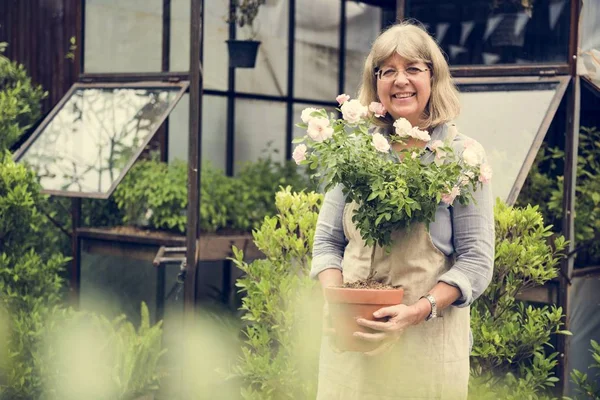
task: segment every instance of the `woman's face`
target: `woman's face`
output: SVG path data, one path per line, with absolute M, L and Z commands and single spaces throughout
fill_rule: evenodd
M 414 126 L 419 126 L 422 121 L 422 116 L 430 98 L 431 90 L 431 73 L 426 64 L 421 62 L 411 63 L 404 59 L 396 53 L 390 57 L 379 68 L 384 79 L 377 78 L 377 93 L 380 101 L 384 106 L 388 112 L 395 120 L 399 118 L 405 118 Z M 394 75 L 394 70 L 398 72 L 395 79 L 385 79 Z

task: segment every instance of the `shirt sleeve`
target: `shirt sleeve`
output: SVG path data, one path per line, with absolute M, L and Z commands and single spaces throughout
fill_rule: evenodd
M 466 205 L 462 205 L 457 201 L 450 209 L 455 262 L 448 272 L 442 275 L 438 280 L 458 288 L 461 292 L 461 296 L 453 305 L 459 307 L 467 307 L 485 291 L 492 279 L 495 253 L 494 202 L 491 183 L 486 183 L 473 192 L 473 200 Z M 464 138 L 460 137 L 457 144 L 459 152 L 464 142 Z
M 495 234 L 494 230 L 493 203 L 491 185 L 488 183 L 474 192 L 474 200 L 467 205 L 457 204 L 451 208 L 451 216 L 453 235 L 453 243 L 455 251 L 455 262 L 448 272 L 442 275 L 438 280 L 456 287 L 461 291 L 461 296 L 453 305 L 460 307 L 468 306 L 483 293 L 491 281 L 493 273 Z
M 343 228 L 343 213 L 345 205 L 345 197 L 342 191 L 342 186 L 338 185 L 325 194 L 324 201 L 319 213 L 315 233 L 312 252 L 312 259 L 310 277 L 316 280 L 319 273 L 326 269 L 334 268 L 342 271 L 342 262 L 344 250 L 347 244 Z

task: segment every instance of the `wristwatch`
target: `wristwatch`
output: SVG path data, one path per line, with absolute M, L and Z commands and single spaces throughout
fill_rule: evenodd
M 432 319 L 437 317 L 437 304 L 435 298 L 430 294 L 428 294 L 421 297 L 426 299 L 430 302 L 431 306 L 431 310 L 430 314 L 426 317 L 425 321 L 428 321 Z

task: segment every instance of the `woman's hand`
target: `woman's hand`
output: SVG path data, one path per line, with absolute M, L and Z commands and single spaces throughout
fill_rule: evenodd
M 380 321 L 372 321 L 361 318 L 357 319 L 357 323 L 362 326 L 370 328 L 379 332 L 373 333 L 355 332 L 353 336 L 372 342 L 382 342 L 375 350 L 364 354 L 371 355 L 375 355 L 381 353 L 398 340 L 403 330 L 409 326 L 418 324 L 424 320 L 430 311 L 425 303 L 420 301 L 411 306 L 401 304 L 382 308 L 373 313 L 374 317 L 379 319 L 388 317 L 388 320 L 384 322 Z M 424 301 L 429 304 L 426 300 Z

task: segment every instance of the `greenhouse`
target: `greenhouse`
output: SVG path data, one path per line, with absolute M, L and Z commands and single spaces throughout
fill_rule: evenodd
M 360 132 L 360 123 L 350 123 L 344 107 L 363 95 L 372 46 L 385 30 L 404 20 L 428 33 L 440 47 L 457 91 L 460 113 L 452 122 L 461 133 L 481 144 L 492 172 L 494 241 L 492 283 L 470 305 L 468 399 L 600 399 L 600 21 L 600 0 L 45 0 L 0 0 L 0 399 L 323 399 L 319 371 L 325 302 L 318 279 L 310 278 L 314 244 L 318 241 L 330 183 L 353 170 L 318 160 L 317 151 L 341 130 Z M 450 324 L 450 309 L 466 310 L 455 297 L 447 303 L 434 299 L 427 317 Z M 412 74 L 439 73 L 432 60 L 419 70 L 414 61 L 402 71 L 392 69 L 394 81 L 414 82 Z M 315 139 L 311 117 L 331 121 L 332 130 Z M 362 223 L 357 212 L 351 221 L 366 229 L 395 219 L 390 214 Z M 426 237 L 439 254 L 444 254 L 429 224 Z M 378 110 L 363 103 L 371 124 L 377 125 Z M 372 82 L 382 86 L 385 71 L 377 64 Z M 449 247 L 458 249 L 457 229 L 451 227 Z M 367 203 L 385 197 L 371 185 Z M 473 187 L 486 185 L 490 178 L 478 172 Z M 408 215 L 428 208 L 407 201 Z M 420 398 L 465 398 L 427 394 Z M 350 236 L 344 221 L 344 240 Z

